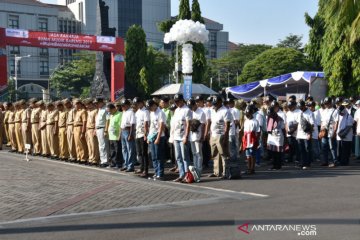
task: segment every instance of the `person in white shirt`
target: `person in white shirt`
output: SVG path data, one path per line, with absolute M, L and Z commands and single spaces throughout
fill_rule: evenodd
M 296 162 L 300 162 L 300 154 L 296 138 L 298 125 L 299 123 L 297 122 L 298 116 L 301 112 L 302 111 L 297 108 L 297 103 L 294 101 L 289 101 L 288 104 L 289 111 L 286 114 L 286 125 L 285 130 L 286 128 L 286 134 L 289 146 L 288 162 L 293 162 L 295 157 Z
M 254 159 L 257 148 L 258 150 L 261 131 L 259 123 L 254 117 L 253 112 L 254 114 L 255 107 L 250 105 L 245 110 L 244 132 L 243 138 L 242 141 L 243 142 L 242 146 L 245 151 L 246 159 L 247 157 L 248 167 L 247 174 L 254 174 L 255 172 L 255 159 Z
M 97 98 L 95 102 L 97 106 L 98 110 L 95 121 L 96 134 L 98 139 L 99 146 L 100 160 L 101 162 L 100 167 L 107 167 L 108 165 L 108 161 L 109 141 L 108 139 L 106 127 L 108 126 L 108 121 L 109 121 L 104 100 L 100 98 Z
M 147 137 L 149 130 L 150 115 L 149 111 L 145 108 L 143 100 L 138 97 L 133 98 L 133 103 L 136 110 L 135 116 L 136 120 L 136 137 L 135 141 L 136 145 L 137 158 L 140 163 L 140 169 L 135 172 L 142 175 L 139 176 L 146 178 L 148 177 L 149 164 L 148 149 Z
M 312 134 L 312 152 L 313 160 L 321 161 L 320 160 L 320 153 L 319 136 L 319 129 L 321 125 L 321 118 L 320 111 L 315 108 L 316 107 L 316 103 L 313 101 L 309 101 L 311 102 L 307 102 L 307 107 L 313 112 L 314 116 L 314 128 Z
M 349 163 L 351 152 L 351 145 L 353 138 L 353 130 L 352 132 L 353 124 L 353 119 L 351 115 L 346 107 L 348 103 L 344 102 L 339 108 L 338 111 L 339 115 L 338 126 L 336 133 L 337 144 L 337 148 L 339 160 L 341 166 L 345 166 L 349 165 Z
M 356 111 L 354 115 L 354 120 L 356 123 L 356 128 L 355 135 L 356 133 L 355 140 L 355 157 L 358 159 L 360 159 L 360 100 L 357 100 L 355 104 L 357 110 Z
M 212 97 L 208 97 L 205 102 L 201 96 L 195 99 L 197 106 L 203 110 L 205 114 L 206 118 L 205 131 L 203 146 L 203 165 L 205 168 L 209 167 L 209 163 L 211 159 L 211 155 L 210 138 L 210 129 L 211 121 Z
M 154 169 L 155 173 L 153 176 L 154 180 L 160 180 L 160 181 L 164 180 L 164 171 L 165 157 L 166 139 L 165 134 L 166 118 L 165 114 L 158 106 L 154 100 L 148 100 L 146 104 L 147 109 L 150 111 L 150 122 L 149 133 L 147 139 L 149 146 L 150 151 Z
M 258 121 L 260 129 L 259 144 L 258 148 L 256 150 L 255 148 L 255 153 L 256 167 L 260 167 L 261 161 L 261 159 L 264 154 L 263 139 L 266 132 L 266 118 L 263 111 L 257 107 L 259 107 L 257 100 L 258 99 L 254 99 L 250 102 L 250 106 L 252 106 L 253 110 L 253 117 Z
M 130 101 L 124 98 L 121 102 L 121 106 L 123 114 L 122 117 L 121 126 L 120 124 L 121 130 L 121 135 L 122 151 L 124 162 L 123 166 L 122 171 L 130 172 L 134 172 L 134 166 L 136 159 L 135 135 L 135 129 L 136 123 L 135 114 L 133 110 L 130 106 Z
M 338 118 L 338 114 L 337 110 L 333 107 L 332 103 L 332 99 L 327 96 L 324 100 L 325 109 L 321 113 L 321 128 L 320 130 L 323 136 L 321 139 L 321 148 L 322 166 L 334 167 L 337 162 L 336 143 L 336 134 Z M 331 154 L 331 158 L 329 162 L 329 154 L 329 150 Z
M 174 101 L 178 108 L 176 109 L 173 117 L 175 122 L 174 139 L 175 157 L 177 161 L 179 173 L 179 177 L 173 181 L 178 182 L 182 182 L 185 177 L 186 172 L 187 174 L 190 161 L 189 149 L 188 143 L 190 131 L 190 121 L 192 118 L 192 113 L 189 108 L 185 104 L 185 102 L 182 94 L 178 94 L 174 96 Z
M 230 125 L 232 118 L 230 111 L 224 106 L 222 100 L 220 96 L 214 96 L 212 100 L 213 108 L 211 114 L 211 138 L 210 140 L 211 152 L 214 162 L 214 166 L 213 173 L 208 177 L 220 177 L 224 179 L 228 176 L 225 175 L 228 166 L 230 154 L 229 153 L 229 135 Z
M 195 168 L 201 173 L 202 171 L 203 157 L 202 146 L 204 139 L 205 129 L 206 119 L 205 114 L 202 109 L 197 107 L 195 100 L 191 99 L 187 101 L 187 105 L 192 111 L 192 119 L 190 123 L 190 131 L 191 129 L 190 138 L 191 149 L 193 156 L 193 160 Z
M 240 124 L 240 112 L 239 110 L 235 108 L 235 103 L 233 99 L 227 99 L 226 103 L 229 110 L 232 116 L 232 120 L 230 125 L 229 136 L 229 145 L 230 157 L 231 161 L 236 162 L 238 161 L 239 157 L 239 143 L 238 132 Z
M 309 168 L 311 164 L 312 160 L 312 143 L 311 145 L 312 134 L 314 127 L 314 123 L 315 123 L 313 114 L 306 106 L 306 105 L 305 101 L 301 100 L 298 102 L 298 106 L 301 111 L 301 112 L 298 116 L 297 120 L 298 124 L 297 133 L 296 137 L 297 139 L 300 152 L 301 166 L 304 170 Z

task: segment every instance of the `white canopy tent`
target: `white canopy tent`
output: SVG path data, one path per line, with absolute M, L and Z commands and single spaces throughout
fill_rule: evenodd
M 164 86 L 152 94 L 152 96 L 167 95 L 173 95 L 180 94 L 184 94 L 183 90 L 184 90 L 183 84 L 170 84 Z M 192 94 L 193 96 L 204 95 L 216 95 L 219 93 L 217 93 L 211 89 L 206 86 L 202 84 L 192 84 Z

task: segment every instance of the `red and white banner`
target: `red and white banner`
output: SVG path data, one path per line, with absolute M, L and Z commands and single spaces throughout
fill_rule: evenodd
M 83 35 L 81 34 L 72 34 L 53 32 L 49 32 L 33 31 L 18 29 L 10 29 L 6 28 L 5 31 L 5 37 L 8 45 L 14 45 L 34 47 L 49 48 L 58 48 L 73 49 L 84 50 L 101 51 L 108 52 L 121 53 L 121 43 L 122 39 L 114 37 L 106 36 Z

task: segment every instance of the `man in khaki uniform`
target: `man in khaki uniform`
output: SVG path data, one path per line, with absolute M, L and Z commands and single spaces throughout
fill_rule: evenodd
M 9 133 L 9 122 L 8 124 L 10 110 L 9 109 L 9 104 L 10 103 L 6 102 L 4 104 L 5 113 L 4 114 L 4 122 L 3 120 L 4 124 L 5 134 L 7 142 L 6 146 L 9 147 L 11 147 L 11 143 Z
M 58 123 L 59 115 L 57 110 L 52 102 L 49 102 L 47 105 L 48 114 L 47 115 L 46 127 L 47 139 L 49 146 L 51 155 L 51 159 L 58 159 L 59 155 L 59 148 L 58 127 Z
M 0 103 L 0 150 L 2 150 L 2 147 L 5 136 L 5 131 L 4 120 L 5 114 L 4 107 L 2 103 Z
M 66 130 L 67 142 L 69 157 L 69 161 L 72 162 L 76 161 L 77 160 L 75 143 L 74 138 L 74 120 L 75 110 L 70 100 L 68 99 L 66 99 L 62 102 L 64 102 L 67 112 Z
M 86 136 L 86 140 L 88 148 L 89 154 L 89 164 L 92 165 L 98 165 L 100 160 L 98 144 L 95 127 L 95 121 L 97 113 L 97 109 L 91 99 L 90 99 L 85 102 L 87 110 L 87 117 Z
M 48 111 L 47 113 L 46 107 L 44 101 L 40 100 L 42 101 L 40 101 L 36 103 L 39 107 L 40 111 L 40 123 L 41 138 L 40 136 L 41 142 L 41 155 L 44 157 L 48 157 L 50 156 L 50 152 L 49 145 L 47 139 L 46 125 L 47 117 Z
M 28 107 L 25 101 L 21 103 L 21 107 L 23 110 L 21 116 L 21 131 L 24 145 L 27 144 L 31 144 L 31 126 L 30 122 L 31 116 L 31 111 L 30 107 Z M 34 99 L 30 99 L 29 103 L 37 101 Z
M 17 144 L 15 130 L 15 110 L 13 104 L 9 103 L 7 106 L 9 114 L 8 115 L 8 130 L 9 138 L 11 146 L 11 148 L 10 152 L 16 152 L 17 150 Z
M 24 110 L 23 108 L 22 110 L 22 105 L 26 103 L 25 102 L 23 99 L 15 104 L 15 121 L 14 119 L 15 125 L 15 131 L 17 146 L 17 151 L 20 153 L 24 153 L 24 145 L 21 128 L 21 119 L 22 113 Z
M 32 109 L 30 117 L 31 127 L 31 132 L 33 147 L 33 155 L 37 156 L 40 155 L 41 155 L 41 139 L 40 120 L 41 109 L 38 105 L 36 101 L 32 101 L 30 104 L 30 106 Z
M 68 112 L 64 109 L 64 105 L 62 101 L 58 101 L 57 104 L 57 109 L 59 113 L 58 127 L 59 129 L 59 156 L 60 160 L 65 161 L 67 161 L 69 156 L 68 152 L 68 148 L 66 132 L 66 126 L 67 116 Z
M 85 137 L 86 129 L 87 114 L 82 102 L 80 100 L 76 100 L 74 101 L 76 110 L 74 120 L 74 137 L 76 149 L 77 157 L 77 161 L 81 164 L 86 164 L 88 157 L 88 153 L 86 141 Z

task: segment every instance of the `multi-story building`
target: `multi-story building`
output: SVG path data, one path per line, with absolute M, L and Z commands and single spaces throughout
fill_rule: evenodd
M 225 54 L 228 52 L 229 33 L 224 31 L 223 30 L 223 24 L 217 22 L 209 19 L 208 18 L 204 18 L 204 23 L 205 21 L 206 28 L 209 32 L 209 41 L 205 45 L 207 52 L 207 58 L 210 59 L 220 58 Z
M 112 27 L 116 29 L 116 35 L 126 39 L 126 33 L 130 26 L 134 25 L 134 24 L 142 26 L 146 34 L 148 44 L 153 46 L 157 49 L 161 49 L 163 46 L 163 40 L 164 34 L 158 30 L 158 23 L 171 18 L 171 0 L 103 0 L 109 8 L 109 27 Z M 72 11 L 78 21 L 82 22 L 82 29 L 84 34 L 96 34 L 96 4 L 94 4 L 94 0 L 59 0 L 58 4 L 68 5 L 66 6 Z
M 45 4 L 35 0 L 0 0 L 0 27 L 7 28 L 22 29 L 38 31 L 60 32 L 69 33 L 77 33 L 81 32 L 80 24 L 75 18 L 73 14 L 67 7 L 57 5 Z M 7 46 L 8 64 L 8 71 L 9 77 L 15 77 L 15 56 L 27 56 L 18 61 L 17 69 L 18 90 L 25 92 L 29 95 L 40 97 L 43 89 L 47 89 L 49 84 L 49 75 L 61 64 L 71 59 L 73 50 L 46 48 L 25 47 L 13 46 Z

